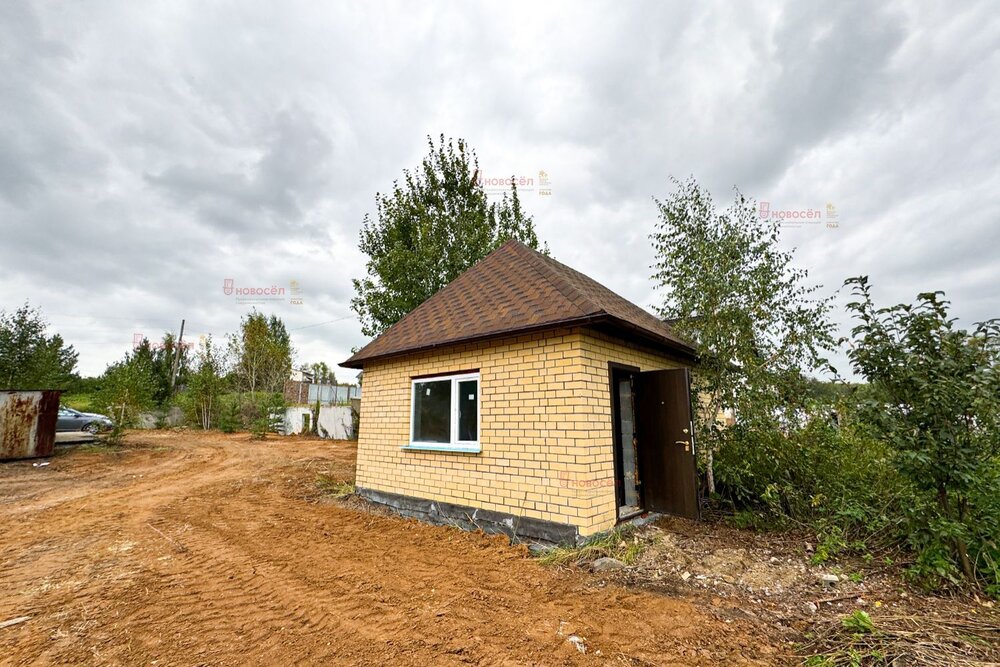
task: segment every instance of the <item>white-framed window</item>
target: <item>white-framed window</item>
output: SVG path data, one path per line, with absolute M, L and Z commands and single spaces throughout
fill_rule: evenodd
M 411 423 L 409 448 L 475 452 L 480 451 L 479 433 L 480 429 L 480 374 L 476 372 L 413 379 L 411 391 Z

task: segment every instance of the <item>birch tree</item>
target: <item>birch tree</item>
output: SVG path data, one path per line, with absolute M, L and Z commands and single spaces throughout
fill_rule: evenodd
M 737 192 L 731 206 L 719 211 L 708 192 L 692 178 L 685 181 L 674 180 L 675 190 L 665 200 L 655 200 L 660 217 L 651 238 L 656 255 L 653 277 L 664 299 L 658 310 L 663 317 L 671 321 L 678 333 L 693 342 L 701 360 L 693 375 L 697 393 L 705 403 L 697 413 L 696 430 L 704 457 L 709 493 L 715 493 L 714 453 L 725 444 L 728 430 L 717 423 L 716 416 L 722 408 L 732 409 L 738 428 L 772 431 L 782 428 L 782 419 L 790 419 L 805 395 L 806 372 L 831 369 L 824 354 L 836 346 L 829 317 L 830 299 L 817 296 L 820 286 L 808 284 L 808 271 L 792 266 L 793 252 L 781 249 L 779 222 L 760 218 L 754 201 Z
M 220 408 L 219 401 L 226 388 L 224 373 L 225 361 L 223 355 L 213 343 L 211 336 L 206 336 L 200 343 L 195 356 L 196 369 L 189 376 L 187 389 L 201 427 L 206 430 L 212 429 L 217 414 Z

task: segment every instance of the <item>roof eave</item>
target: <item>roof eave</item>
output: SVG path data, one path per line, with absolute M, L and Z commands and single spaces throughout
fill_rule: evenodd
M 363 369 L 363 365 L 370 362 L 396 357 L 405 356 L 449 346 L 471 343 L 512 336 L 523 335 L 558 328 L 570 326 L 583 326 L 607 319 L 605 314 L 601 313 L 596 315 L 587 315 L 579 317 L 542 323 L 529 327 L 519 327 L 491 332 L 490 333 L 442 341 L 394 351 L 387 353 L 361 357 L 355 355 L 339 365 L 342 367 L 357 369 Z
M 672 339 L 617 317 L 609 316 L 609 320 L 617 327 L 626 331 L 657 346 L 668 348 L 675 357 L 682 361 L 697 364 L 698 360 L 697 350 L 681 341 Z
M 340 364 L 340 367 L 363 370 L 365 364 L 390 358 L 406 356 L 449 346 L 472 343 L 512 336 L 528 334 L 562 327 L 595 325 L 605 323 L 624 329 L 656 345 L 669 348 L 683 359 L 696 363 L 697 357 L 695 350 L 689 346 L 605 313 L 599 313 L 568 319 L 544 323 L 531 327 L 521 327 L 497 331 L 486 334 L 443 341 L 394 351 L 387 353 L 361 357 L 356 354 Z

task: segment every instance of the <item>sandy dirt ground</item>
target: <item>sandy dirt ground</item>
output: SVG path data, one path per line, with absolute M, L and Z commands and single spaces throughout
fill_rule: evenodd
M 586 664 L 655 665 L 772 664 L 786 662 L 787 646 L 769 638 L 761 623 L 728 616 L 718 600 L 699 605 L 668 595 L 622 586 L 585 572 L 547 569 L 502 538 L 425 525 L 327 498 L 316 485 L 317 477 L 352 480 L 355 452 L 352 443 L 275 437 L 258 444 L 245 436 L 156 431 L 130 434 L 122 452 L 83 447 L 62 449 L 45 467 L 26 462 L 0 464 L 0 622 L 27 616 L 31 619 L 0 629 L 0 663 L 7 665 L 86 664 L 204 665 L 268 664 L 421 665 L 553 665 Z

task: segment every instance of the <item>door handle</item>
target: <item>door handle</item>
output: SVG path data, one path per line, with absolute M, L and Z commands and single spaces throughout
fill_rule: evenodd
M 690 451 L 690 441 L 675 441 L 675 444 L 684 445 L 685 451 L 686 452 Z

